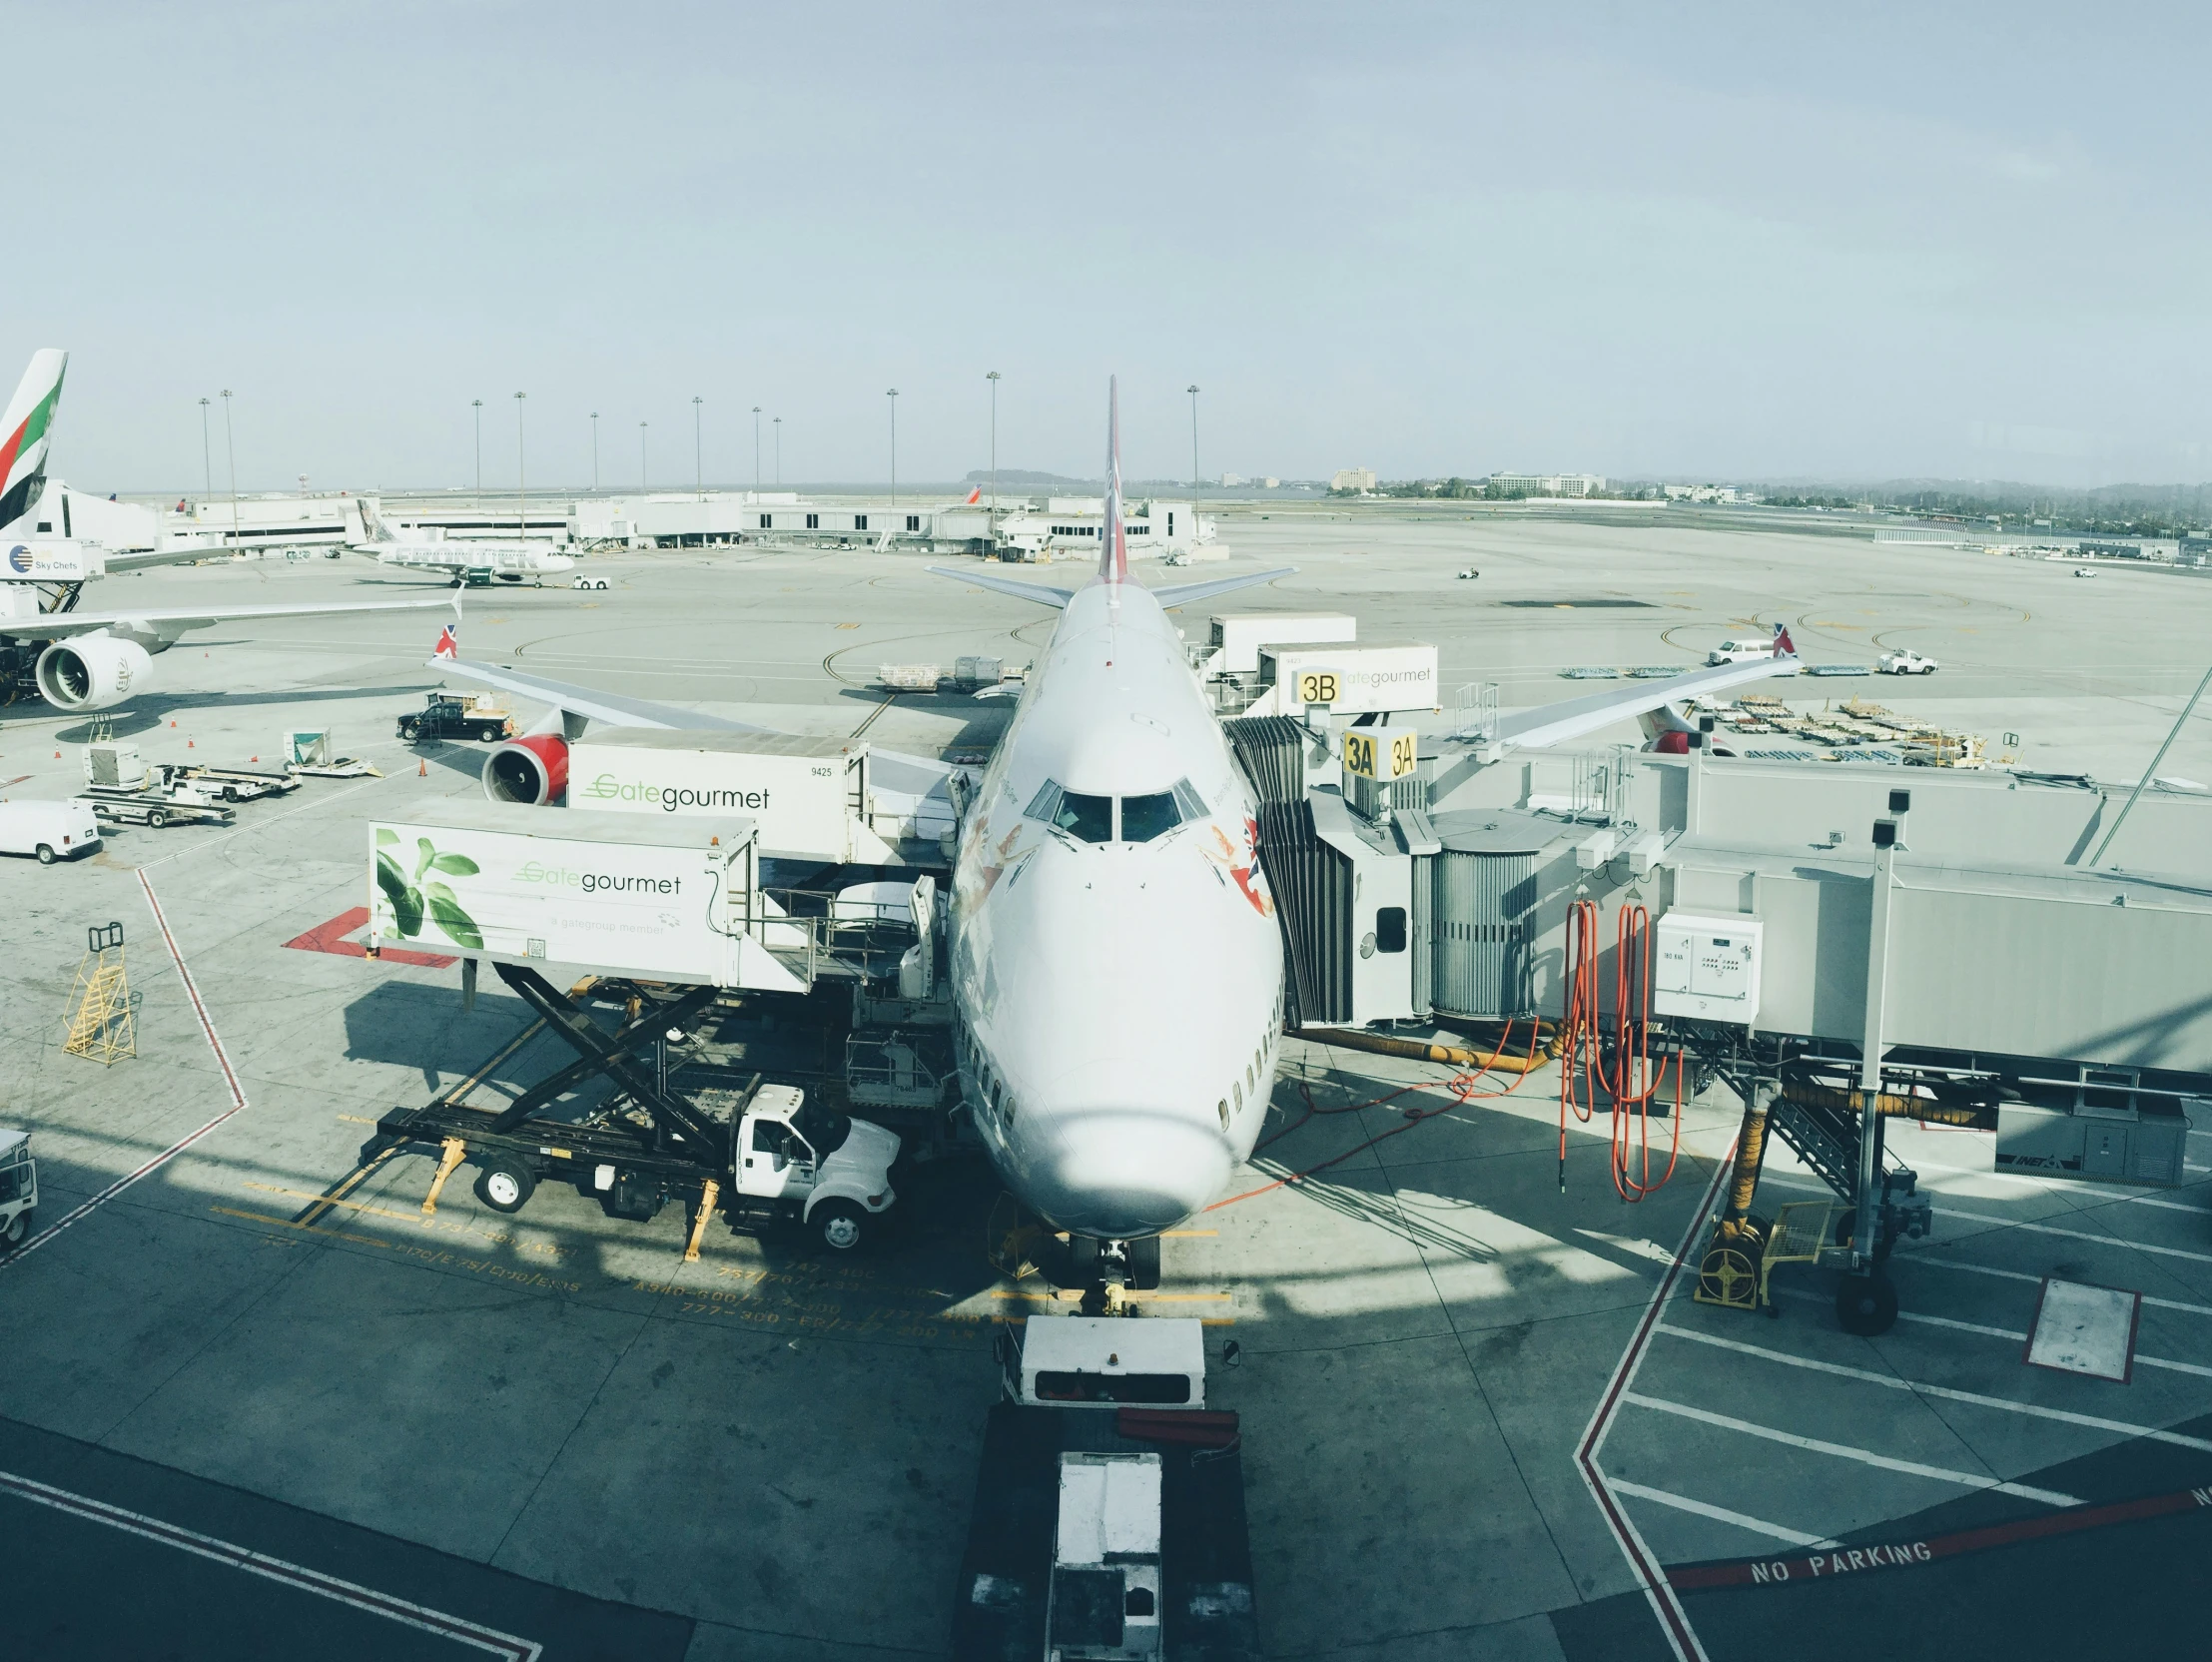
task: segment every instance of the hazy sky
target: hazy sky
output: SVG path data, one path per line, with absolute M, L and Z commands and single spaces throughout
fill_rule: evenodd
M 635 484 L 643 419 L 656 486 L 691 481 L 693 396 L 701 397 L 708 479 L 751 482 L 753 405 L 784 416 L 784 479 L 882 480 L 890 469 L 886 388 L 899 387 L 899 474 L 951 479 L 988 460 L 987 369 L 999 369 L 1001 464 L 1096 474 L 1108 372 L 1120 375 L 1128 471 L 1187 476 L 1194 380 L 1202 469 L 1309 476 L 1361 462 L 1389 477 L 1523 467 L 1676 477 L 1951 475 L 2075 483 L 2212 477 L 2212 267 L 2205 15 L 2191 8 L 1059 4 L 993 5 L 93 4 L 10 8 L 13 235 L 0 378 L 45 344 L 73 353 L 54 469 L 84 488 L 198 488 L 203 466 L 198 399 L 232 387 L 242 488 L 468 484 L 471 399 L 482 398 L 485 483 L 515 481 L 515 390 L 526 390 L 528 474 L 546 485 L 590 480 L 590 411 L 600 411 L 602 481 Z

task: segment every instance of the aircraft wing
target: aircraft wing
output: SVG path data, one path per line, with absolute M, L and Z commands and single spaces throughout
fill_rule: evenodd
M 1541 748 L 1569 740 L 1677 700 L 1692 698 L 1761 679 L 1800 672 L 1799 658 L 1788 655 L 1699 669 L 1665 680 L 1556 703 L 1501 718 L 1497 737 L 1504 747 L 1514 749 Z
M 932 565 L 925 568 L 932 573 L 971 583 L 978 586 L 1056 608 L 1064 608 L 1074 596 L 1075 591 L 1057 586 L 1005 577 L 982 574 L 959 568 Z
M 655 702 L 627 698 L 474 661 L 434 656 L 426 667 L 549 705 L 557 710 L 614 726 L 700 731 L 777 732 L 768 728 Z M 873 777 L 879 789 L 923 797 L 945 797 L 953 766 L 934 758 L 872 747 Z
M 431 669 L 521 696 L 612 726 L 667 729 L 766 732 L 772 730 L 673 706 L 623 697 L 469 660 L 439 657 L 428 661 Z M 442 606 L 445 601 L 425 602 Z
M 289 605 L 203 609 L 130 609 L 107 611 L 73 611 L 12 618 L 0 617 L 0 636 L 31 640 L 56 640 L 107 630 L 128 636 L 159 640 L 165 647 L 188 631 L 225 622 L 447 607 L 448 601 L 440 598 L 311 605 Z
M 150 551 L 119 554 L 109 553 L 104 556 L 103 567 L 108 575 L 226 555 L 234 550 L 224 547 L 201 545 L 158 551 Z
M 1164 609 L 1198 601 L 1295 573 L 1297 568 L 1288 566 L 1189 583 L 1166 585 L 1148 590 Z

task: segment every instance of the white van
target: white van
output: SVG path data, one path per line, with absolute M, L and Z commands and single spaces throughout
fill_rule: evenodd
M 98 848 L 102 839 L 92 801 L 78 798 L 56 801 L 22 801 L 0 802 L 0 853 L 33 854 L 45 865 L 60 859 L 72 859 Z

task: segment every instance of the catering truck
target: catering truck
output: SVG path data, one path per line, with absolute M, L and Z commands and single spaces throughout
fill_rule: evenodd
M 755 822 L 757 843 L 763 855 L 849 864 L 889 863 L 897 856 L 869 832 L 869 757 L 866 743 L 768 733 L 598 728 L 569 743 L 567 801 L 571 808 L 666 818 L 742 815 Z
M 803 992 L 806 985 L 780 964 L 758 937 L 769 905 L 759 886 L 755 823 L 748 818 L 638 815 L 546 810 L 462 799 L 442 801 L 409 815 L 370 821 L 368 880 L 370 952 L 397 945 L 513 964 L 549 963 L 689 985 Z
M 1194 1318 L 1039 1316 L 997 1335 L 1003 1399 L 991 1409 L 955 1600 L 953 1654 L 957 1662 L 1031 1658 L 1045 1662 L 1255 1662 L 1259 1655 L 1236 1414 L 1205 1407 L 1204 1325 Z

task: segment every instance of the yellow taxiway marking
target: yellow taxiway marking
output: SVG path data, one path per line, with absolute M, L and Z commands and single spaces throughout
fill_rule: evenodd
M 242 1187 L 289 1198 L 305 1199 L 327 1208 L 340 1208 L 414 1224 L 424 1222 L 417 1213 L 396 1211 L 370 1203 L 347 1199 L 340 1195 L 319 1195 L 247 1180 Z M 367 1176 L 366 1171 L 355 1177 Z
M 388 1246 L 389 1244 L 372 1238 L 350 1235 L 342 1232 L 321 1230 L 311 1225 L 301 1224 L 290 1220 L 215 1205 L 210 1210 L 222 1215 L 265 1224 L 279 1228 L 321 1235 L 329 1239 L 346 1240 L 361 1244 Z
M 1201 1326 L 1222 1326 L 1237 1324 L 1234 1317 L 1200 1317 Z M 1033 1317 L 1026 1315 L 1011 1315 L 1003 1318 L 1010 1324 L 1023 1324 Z
M 367 1117 L 341 1114 L 335 1117 L 342 1123 L 348 1123 L 366 1125 L 376 1125 L 377 1121 Z
M 1211 1229 L 1204 1230 L 1171 1230 L 1161 1232 L 1162 1238 L 1187 1239 L 1218 1237 L 1219 1231 Z

